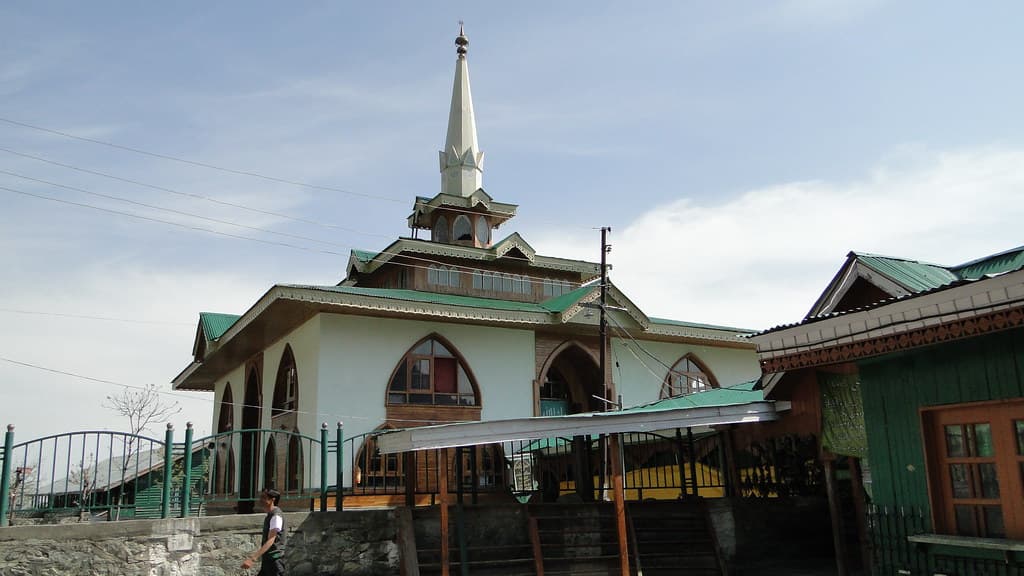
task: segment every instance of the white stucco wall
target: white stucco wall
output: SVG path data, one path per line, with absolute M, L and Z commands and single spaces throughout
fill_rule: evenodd
M 658 400 L 668 369 L 687 353 L 695 355 L 712 374 L 722 388 L 755 379 L 761 374 L 755 351 L 751 350 L 641 340 L 640 344 L 659 360 L 650 357 L 636 349 L 636 345 L 628 340 L 613 338 L 611 342 L 612 377 L 626 407 Z M 625 347 L 626 343 L 636 354 Z
M 416 342 L 432 333 L 439 334 L 449 341 L 465 361 L 480 390 L 483 419 L 492 419 L 531 416 L 533 403 L 532 388 L 535 348 L 533 331 L 526 330 L 397 319 L 388 319 L 330 314 L 321 314 L 320 384 L 318 392 L 319 412 L 331 415 L 329 422 L 339 419 L 344 421 L 346 438 L 372 431 L 385 421 L 385 396 L 389 378 L 399 362 Z
M 261 418 L 261 427 L 271 428 L 271 408 L 278 369 L 286 347 L 290 345 L 295 359 L 298 382 L 298 429 L 303 435 L 319 438 L 320 423 L 324 420 L 316 415 L 320 368 L 318 359 L 320 352 L 321 318 L 318 314 L 264 350 L 262 391 L 263 407 Z

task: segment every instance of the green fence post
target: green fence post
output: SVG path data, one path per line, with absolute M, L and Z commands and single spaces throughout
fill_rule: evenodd
M 183 462 L 184 468 L 184 480 L 183 480 L 181 501 L 182 505 L 182 517 L 188 517 L 190 514 L 191 477 L 192 461 L 192 448 L 193 426 L 192 422 L 187 422 L 185 436 L 185 441 Z
M 164 452 L 163 487 L 161 501 L 161 518 L 168 518 L 170 509 L 173 453 L 173 424 L 168 422 L 165 437 Z
M 337 424 L 336 437 L 336 511 L 341 511 L 343 507 L 343 457 L 344 453 L 343 446 L 343 424 L 340 420 Z
M 8 512 L 8 505 L 10 501 L 10 471 L 11 451 L 13 446 L 14 434 L 14 425 L 9 424 L 5 436 L 2 465 L 0 473 L 0 527 L 8 526 L 9 521 Z
M 326 466 L 328 458 L 328 435 L 327 422 L 322 423 L 320 438 L 321 458 L 320 467 L 321 471 L 320 502 L 320 511 L 327 511 L 327 499 L 328 475 Z

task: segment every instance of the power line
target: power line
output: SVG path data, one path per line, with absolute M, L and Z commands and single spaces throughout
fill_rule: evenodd
M 128 384 L 107 379 L 94 377 L 26 362 L 16 360 L 0 356 L 0 360 L 15 365 L 51 373 L 80 379 L 96 383 L 117 386 L 122 388 L 147 391 L 149 386 Z M 319 420 L 322 416 L 329 419 L 350 420 L 372 420 L 367 416 L 296 410 L 289 410 L 295 414 L 315 415 Z M 156 393 L 164 396 L 205 402 L 211 404 L 216 404 L 215 399 L 188 395 L 178 392 L 171 392 L 160 390 L 155 385 L 151 385 Z M 256 405 L 234 402 L 230 405 L 245 408 L 255 408 L 262 409 L 263 405 Z M 436 422 L 433 420 L 418 420 L 402 419 L 407 422 L 430 423 Z
M 181 325 L 194 326 L 195 322 L 166 321 L 158 320 L 146 320 L 110 317 L 76 314 L 51 312 L 47 311 L 37 311 L 0 308 L 0 312 L 34 315 L 61 317 L 129 323 L 152 324 Z
M 57 183 L 0 169 L 0 173 L 30 181 L 74 191 L 94 196 L 123 202 L 142 207 L 203 220 L 215 223 L 233 226 L 250 230 L 327 245 L 345 247 L 341 244 L 300 235 L 266 229 L 261 227 L 253 226 L 201 215 L 175 209 L 163 207 L 114 195 L 92 191 L 78 187 Z
M 88 204 L 0 186 L 0 190 L 51 201 L 139 219 L 227 237 L 300 250 L 310 252 L 345 257 L 344 253 L 323 249 L 229 233 L 208 228 L 141 215 Z M 376 253 L 380 255 L 400 256 L 415 261 L 456 269 L 470 273 L 490 271 L 470 266 L 447 263 L 438 260 L 406 254 L 385 251 Z M 397 262 L 392 262 L 393 265 L 411 268 L 430 269 L 430 265 L 420 265 Z M 526 274 L 518 274 L 523 278 L 542 282 L 551 278 Z M 469 249 L 456 246 L 445 246 L 451 249 L 467 251 Z M 581 284 L 570 282 L 575 287 Z M 345 247 L 338 243 L 337 246 Z
M 383 234 L 361 231 L 334 224 L 293 216 L 278 212 L 260 209 L 199 194 L 179 191 L 174 189 L 84 168 L 59 162 L 38 156 L 15 151 L 1 146 L 0 151 L 81 172 L 172 194 L 198 199 L 225 206 L 241 209 L 260 214 L 267 215 L 302 223 L 364 235 L 389 238 Z
M 147 156 L 238 175 L 249 176 L 273 182 L 292 185 L 307 188 L 341 193 L 349 195 L 400 203 L 404 203 L 406 201 L 389 197 L 356 192 L 335 187 L 319 185 L 272 176 L 250 171 L 234 169 L 149 151 L 95 139 L 89 138 L 0 117 L 0 121 L 27 128 L 81 141 L 92 143 Z

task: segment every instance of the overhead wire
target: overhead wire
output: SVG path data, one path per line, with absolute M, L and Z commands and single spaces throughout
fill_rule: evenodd
M 318 248 L 313 248 L 296 244 L 246 236 L 183 223 L 98 206 L 94 205 L 16 189 L 0 185 L 0 190 L 31 197 L 95 210 L 112 214 L 134 218 L 222 236 L 315 253 L 321 253 L 336 256 L 347 257 L 345 253 Z M 445 262 L 440 260 L 398 252 L 376 251 L 377 255 L 399 256 L 413 261 L 427 263 L 427 265 L 398 262 L 394 262 L 390 264 L 409 268 L 430 270 L 430 265 L 444 266 L 449 269 L 455 269 L 469 273 L 485 273 L 490 271 L 482 268 Z M 551 278 L 526 274 L 517 274 L 523 278 L 538 282 L 542 282 Z M 445 245 L 446 249 L 463 247 Z M 569 282 L 577 288 L 581 283 Z M 346 245 L 330 243 L 341 248 Z M 61 185 L 55 186 L 66 187 Z
M 148 151 L 143 149 L 76 135 L 7 118 L 0 117 L 0 122 L 35 130 L 67 138 L 110 147 L 147 156 L 186 164 L 233 174 L 258 178 L 273 182 L 320 190 L 337 192 L 370 199 L 401 203 L 406 201 L 386 196 L 351 191 L 335 187 L 313 184 L 250 171 L 227 168 L 208 163 L 190 160 L 170 155 Z M 6 148 L 0 148 L 0 150 L 17 155 L 104 177 L 120 178 L 42 158 L 38 156 L 12 151 Z M 447 211 L 472 215 L 479 214 L 477 210 L 445 206 Z M 333 225 L 296 218 L 307 223 L 332 227 Z M 207 197 L 197 196 L 215 202 L 230 205 L 232 204 Z M 556 222 L 560 226 L 565 227 L 565 222 Z M 281 217 L 292 218 L 285 215 L 273 213 Z
M 128 323 L 153 324 L 179 325 L 186 326 L 195 326 L 194 322 L 133 319 L 79 314 L 61 313 L 46 311 L 20 310 L 21 309 L 0 308 L 0 312 L 30 315 L 61 317 Z
M 117 386 L 122 388 L 145 391 L 152 387 L 157 394 L 172 398 L 216 404 L 216 399 L 189 395 L 179 392 L 161 390 L 154 385 L 149 386 L 123 383 L 103 378 L 94 377 L 22 361 L 0 356 L 0 361 L 19 366 L 107 385 Z M 308 415 L 312 415 L 320 419 L 321 417 L 342 420 L 377 420 L 367 416 L 351 414 L 342 414 L 330 412 L 294 410 L 288 411 L 292 413 Z M 265 408 L 261 405 L 247 404 L 239 402 L 232 402 L 231 405 L 246 408 Z M 433 423 L 435 420 L 424 420 L 402 419 L 407 422 L 428 423 Z

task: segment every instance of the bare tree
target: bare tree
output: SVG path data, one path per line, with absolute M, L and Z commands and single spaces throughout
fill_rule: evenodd
M 119 394 L 107 396 L 102 406 L 128 418 L 130 435 L 126 436 L 124 442 L 125 457 L 122 463 L 122 486 L 114 519 L 119 519 L 121 506 L 123 506 L 125 477 L 138 450 L 138 435 L 149 430 L 150 425 L 166 422 L 182 411 L 177 401 L 167 404 L 154 383 L 143 388 L 124 388 Z

